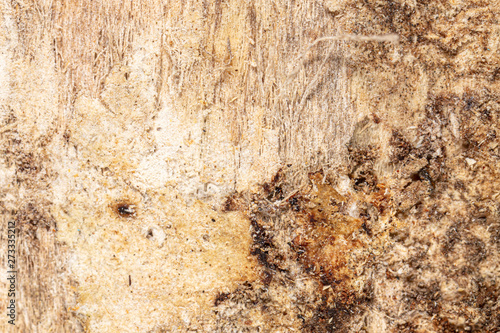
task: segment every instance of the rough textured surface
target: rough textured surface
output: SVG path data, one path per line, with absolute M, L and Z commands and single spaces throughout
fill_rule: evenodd
M 6 253 L 6 225 L 9 220 L 18 221 L 18 316 L 16 329 L 1 320 L 0 330 L 24 332 L 442 332 L 500 332 L 500 261 L 499 148 L 500 46 L 499 2 L 463 1 L 254 1 L 110 1 L 1 1 L 0 30 L 0 166 L 1 250 Z M 361 41 L 361 36 L 380 36 L 397 34 L 397 43 L 374 38 Z M 6 293 L 0 293 L 0 301 L 5 305 Z

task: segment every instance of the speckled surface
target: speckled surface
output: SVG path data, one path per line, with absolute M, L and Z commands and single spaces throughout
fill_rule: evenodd
M 2 228 L 0 249 L 5 250 L 6 222 L 14 219 L 18 224 L 19 315 L 15 329 L 0 321 L 0 331 L 38 332 L 499 332 L 500 223 L 498 163 L 500 25 L 498 1 L 382 2 L 340 1 L 215 2 L 177 1 L 110 1 L 1 2 L 0 48 L 0 201 Z M 378 36 L 369 41 L 355 37 Z

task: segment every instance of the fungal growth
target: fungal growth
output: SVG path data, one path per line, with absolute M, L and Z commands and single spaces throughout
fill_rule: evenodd
M 356 199 L 352 193 L 346 196 L 339 194 L 322 171 L 309 174 L 309 183 L 300 189 L 290 189 L 286 174 L 280 171 L 256 193 L 235 193 L 228 198 L 231 208 L 247 212 L 251 225 L 252 242 L 250 253 L 258 262 L 257 270 L 260 278 L 253 282 L 247 282 L 230 292 L 220 291 L 214 302 L 217 318 L 227 329 L 237 331 L 240 320 L 247 330 L 256 330 L 265 326 L 273 330 L 286 329 L 290 331 L 313 332 L 347 332 L 351 324 L 360 322 L 366 307 L 372 300 L 370 277 L 355 274 L 368 267 L 362 264 L 368 261 L 371 240 L 362 225 L 367 219 L 348 216 L 348 209 Z M 272 318 L 282 318 L 279 322 Z

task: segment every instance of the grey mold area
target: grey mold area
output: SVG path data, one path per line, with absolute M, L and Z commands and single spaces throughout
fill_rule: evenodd
M 500 258 L 499 153 L 499 2 L 391 2 L 374 4 L 355 1 L 230 3 L 172 2 L 168 8 L 157 2 L 142 3 L 140 10 L 131 2 L 90 2 L 84 11 L 57 1 L 51 6 L 33 0 L 25 5 L 2 3 L 0 118 L 2 240 L 10 219 L 19 225 L 18 270 L 25 272 L 19 283 L 18 330 L 29 332 L 111 332 L 117 328 L 155 332 L 190 331 L 418 332 L 498 331 Z M 322 42 L 309 49 L 317 38 L 347 33 L 363 36 L 397 34 L 400 42 Z M 160 282 L 145 283 L 142 295 L 129 269 L 141 267 Z M 158 311 L 143 316 L 131 310 L 159 296 Z M 85 260 L 93 257 L 102 263 L 118 267 L 117 274 L 89 266 Z M 178 274 L 193 276 L 179 291 L 167 281 Z M 163 285 L 171 287 L 168 297 L 161 299 Z M 94 270 L 108 287 L 95 284 Z

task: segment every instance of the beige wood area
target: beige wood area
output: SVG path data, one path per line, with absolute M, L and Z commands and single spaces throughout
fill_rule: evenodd
M 108 0 L 0 0 L 0 276 L 1 332 L 460 332 L 500 332 L 500 180 L 500 1 L 487 1 L 225 0 L 204 1 Z M 8 221 L 16 223 L 16 318 L 13 326 L 5 314 L 9 301 Z

